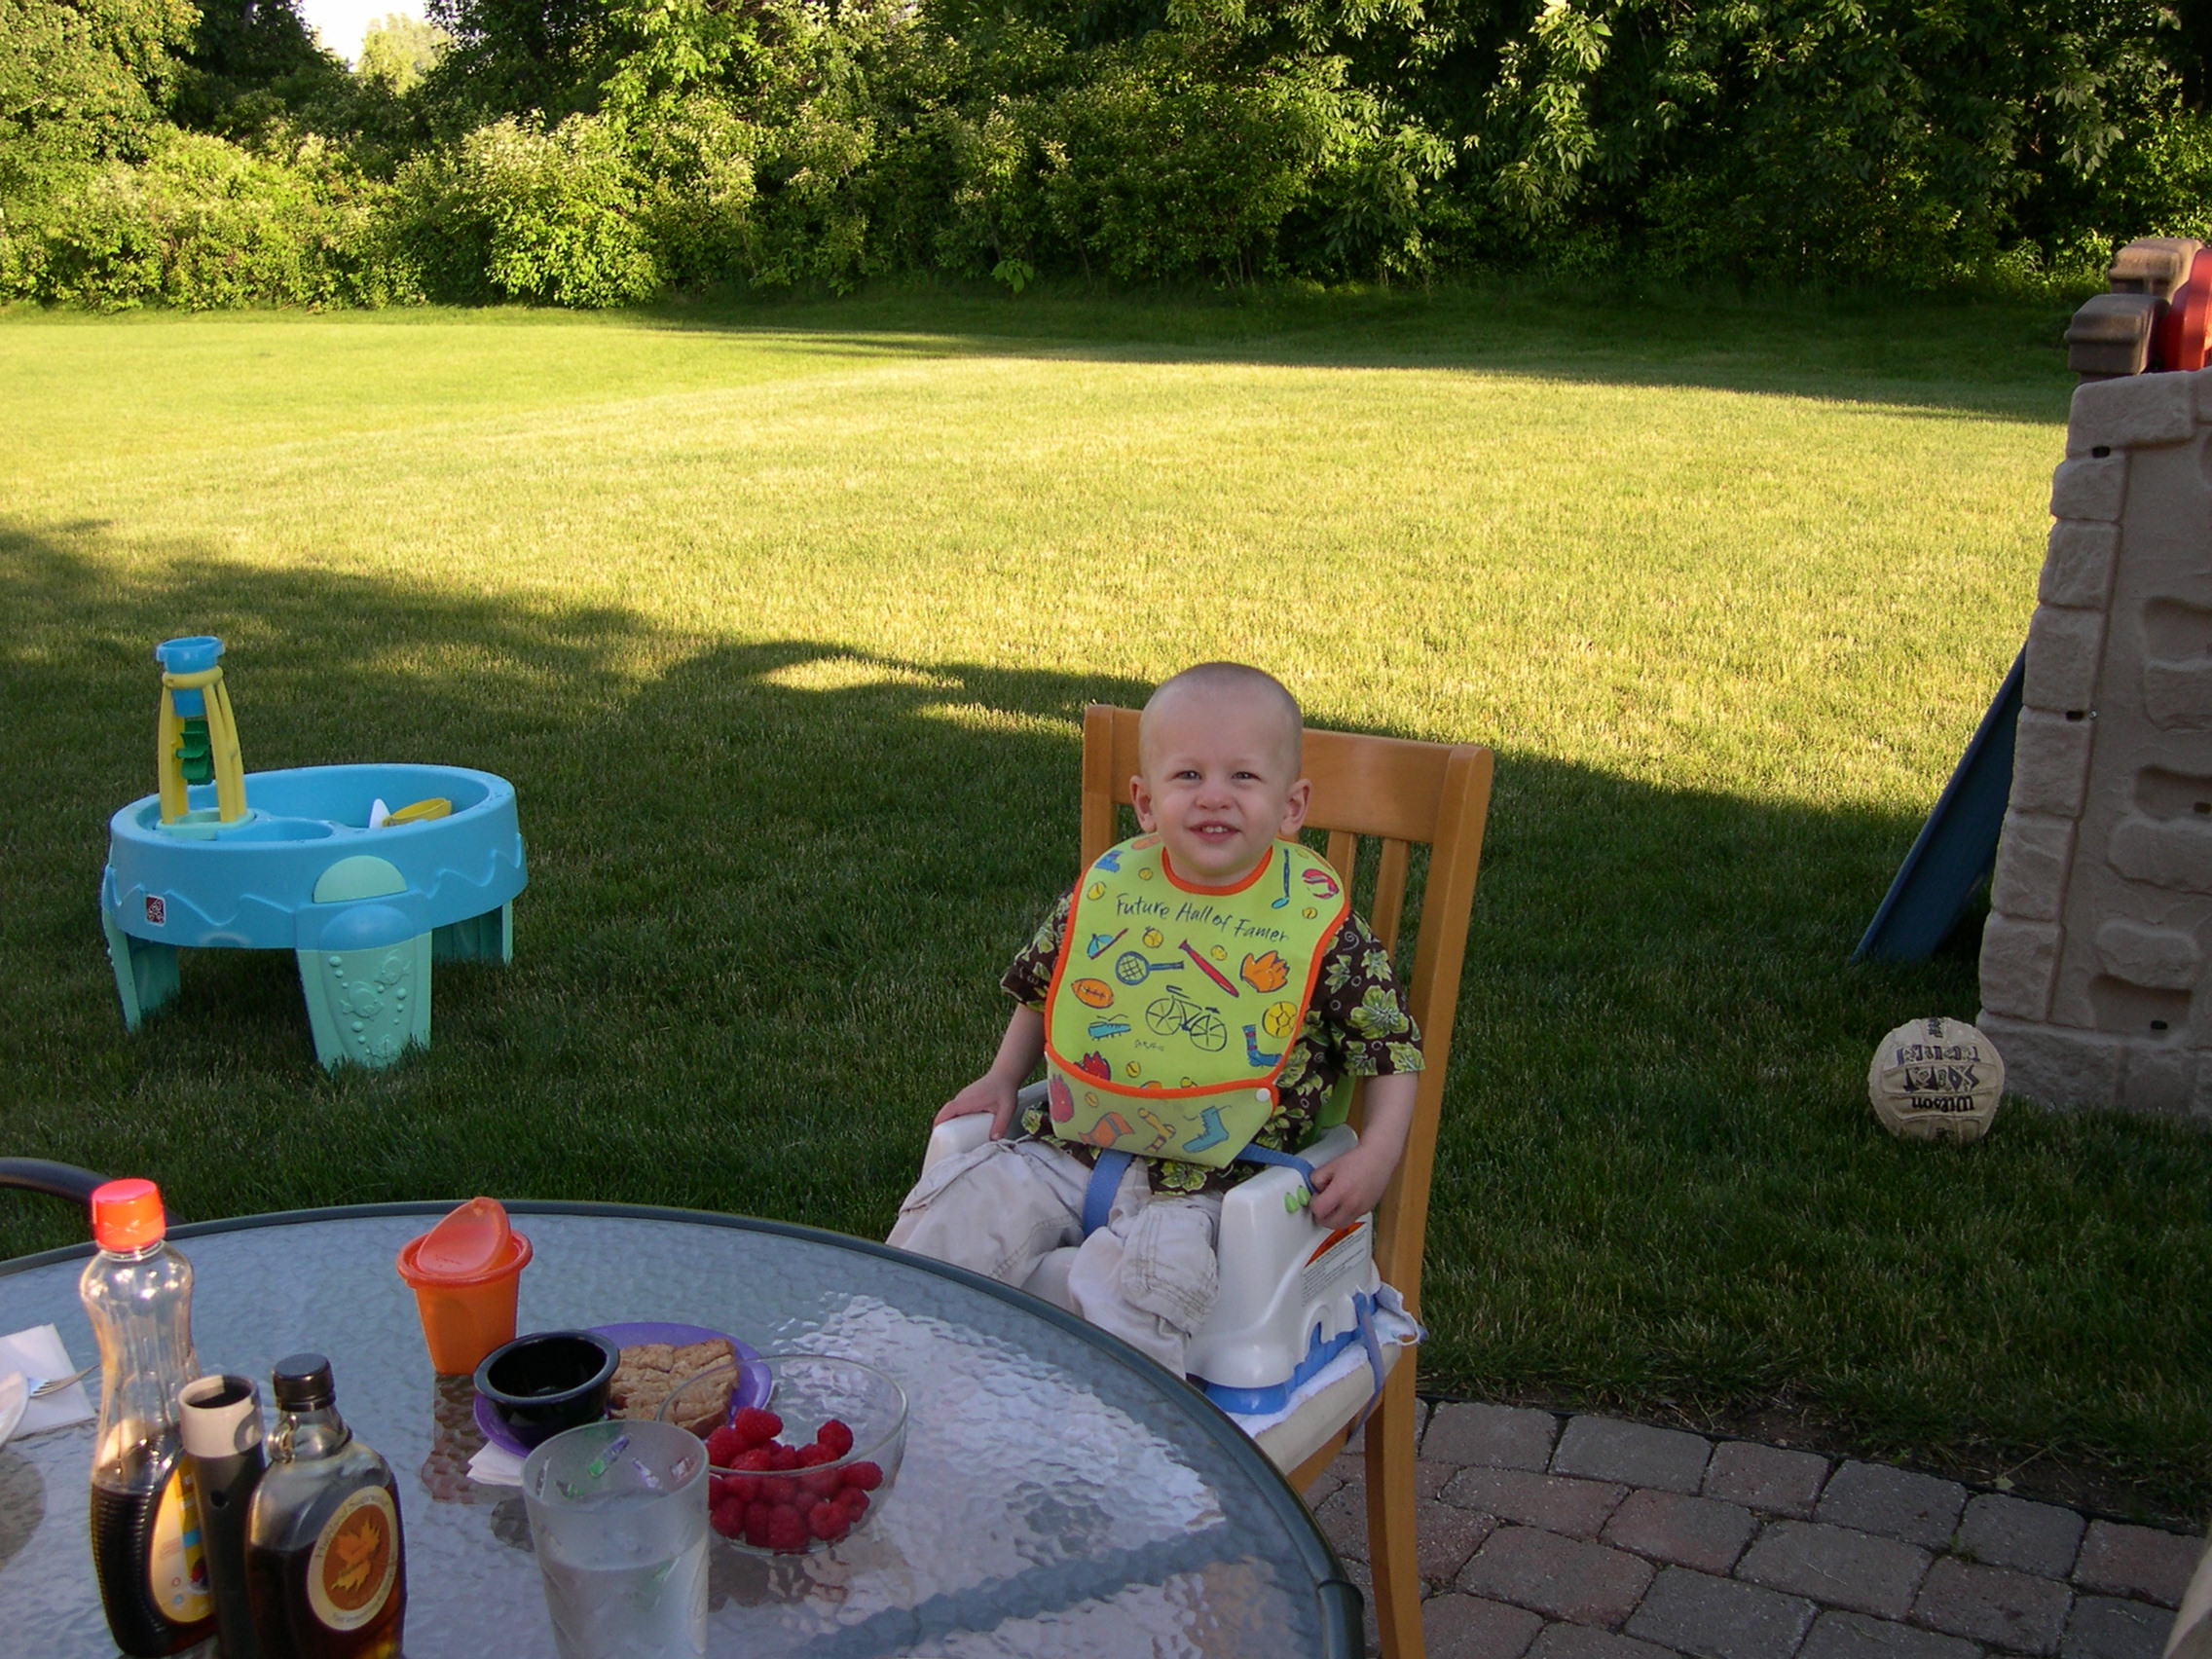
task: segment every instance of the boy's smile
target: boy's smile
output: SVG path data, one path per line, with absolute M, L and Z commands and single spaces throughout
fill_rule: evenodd
M 1187 685 L 1148 707 L 1140 733 L 1140 771 L 1131 781 L 1133 801 L 1143 830 L 1161 834 L 1172 872 L 1193 886 L 1232 887 L 1256 871 L 1278 836 L 1295 836 L 1305 818 L 1311 786 L 1298 775 L 1298 731 L 1294 706 L 1286 711 L 1283 699 L 1238 685 Z

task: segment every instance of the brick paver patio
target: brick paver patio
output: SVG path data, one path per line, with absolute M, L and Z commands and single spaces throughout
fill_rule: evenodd
M 1443 1404 L 1422 1410 L 1417 1513 L 1425 1635 L 1431 1659 L 2157 1659 L 2204 1541 L 2200 1538 L 2109 1521 L 1901 1469 L 1606 1419 L 1478 1404 Z M 1356 1454 L 1346 1454 L 1306 1494 L 1351 1574 L 1367 1588 L 1363 1468 Z

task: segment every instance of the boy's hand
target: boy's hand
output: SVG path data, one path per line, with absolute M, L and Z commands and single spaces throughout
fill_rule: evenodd
M 991 1116 L 990 1140 L 1004 1139 L 1014 1114 L 1020 1080 L 1034 1069 L 1044 1051 L 1044 1024 L 1040 1011 L 1018 1005 L 1013 1014 L 991 1069 L 945 1103 L 932 1121 L 937 1125 L 960 1117 L 987 1114 Z
M 1310 1214 L 1317 1223 L 1332 1228 L 1347 1225 L 1373 1209 L 1383 1192 L 1397 1161 L 1394 1150 L 1364 1143 L 1314 1170 Z
M 932 1123 L 938 1125 L 964 1116 L 989 1114 L 992 1119 L 989 1139 L 1003 1139 L 1015 1111 L 1018 1090 L 1016 1086 L 992 1074 L 987 1074 L 968 1086 L 940 1108 Z
M 1346 1225 L 1371 1210 L 1381 1198 L 1401 1156 L 1417 1100 L 1417 1073 L 1399 1073 L 1370 1078 L 1365 1088 L 1365 1120 L 1357 1147 L 1314 1170 L 1309 1213 L 1317 1223 L 1333 1228 Z

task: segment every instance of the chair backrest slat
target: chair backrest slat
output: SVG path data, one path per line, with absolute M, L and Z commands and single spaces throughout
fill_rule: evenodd
M 1410 843 L 1403 838 L 1382 838 L 1377 875 L 1375 897 L 1369 917 L 1370 925 L 1385 949 L 1394 955 L 1402 916 L 1409 866 Z
M 1403 915 L 1412 842 L 1431 846 L 1406 995 L 1410 1012 L 1422 1033 L 1425 1063 L 1404 1155 L 1377 1209 L 1376 1260 L 1382 1274 L 1418 1313 L 1427 1202 L 1456 1007 L 1489 802 L 1493 760 L 1491 750 L 1309 729 L 1304 738 L 1304 771 L 1314 787 L 1308 824 L 1329 833 L 1327 857 L 1349 888 L 1356 872 L 1359 836 L 1382 840 L 1369 923 L 1393 954 Z M 1085 709 L 1081 855 L 1087 866 L 1117 840 L 1117 808 L 1129 799 L 1129 781 L 1138 769 L 1138 711 L 1092 704 Z
M 1348 891 L 1355 885 L 1357 873 L 1358 836 L 1349 830 L 1333 828 L 1328 834 L 1326 852 L 1327 859 Z

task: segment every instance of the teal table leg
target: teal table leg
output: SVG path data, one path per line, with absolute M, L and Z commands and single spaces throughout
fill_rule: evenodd
M 432 934 L 433 959 L 438 962 L 461 961 L 493 961 L 504 966 L 512 963 L 512 904 L 511 900 L 496 910 L 435 929 Z
M 430 1037 L 432 935 L 424 934 L 392 945 L 359 950 L 296 952 L 318 1061 L 328 1070 L 348 1061 L 372 1069 L 393 1064 L 410 1046 L 427 1047 Z
M 135 1032 L 144 1016 L 158 1011 L 176 994 L 179 982 L 177 950 L 175 946 L 138 940 L 121 931 L 103 907 L 101 914 L 108 951 L 124 1012 L 127 1030 Z

